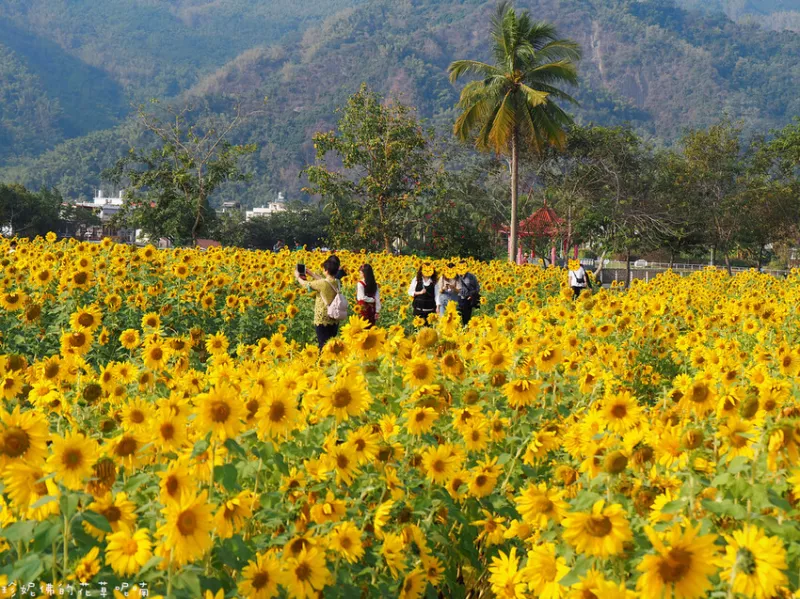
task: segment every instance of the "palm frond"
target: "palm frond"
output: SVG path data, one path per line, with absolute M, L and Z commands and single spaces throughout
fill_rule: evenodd
M 539 62 L 572 61 L 576 62 L 582 59 L 582 50 L 579 44 L 571 40 L 559 39 L 555 39 L 538 48 L 537 53 L 537 57 Z
M 486 78 L 497 76 L 503 74 L 496 67 L 479 61 L 469 60 L 458 60 L 450 64 L 448 68 L 451 83 L 455 82 L 464 75 L 473 74 Z
M 510 91 L 506 95 L 494 116 L 491 127 L 488 131 L 485 139 L 488 141 L 488 145 L 500 153 L 507 149 L 509 144 L 510 139 L 517 124 L 516 108 L 515 103 L 516 95 Z
M 546 103 L 548 99 L 549 93 L 534 89 L 522 83 L 519 87 L 519 92 L 524 95 L 526 104 L 530 107 L 537 107 Z

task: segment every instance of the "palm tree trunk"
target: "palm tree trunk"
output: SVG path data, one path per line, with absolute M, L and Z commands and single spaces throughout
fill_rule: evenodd
M 626 289 L 630 287 L 631 281 L 631 255 L 630 250 L 626 250 L 626 286 L 625 284 Z
M 517 219 L 518 197 L 518 132 L 515 126 L 511 138 L 511 205 L 510 228 L 511 243 L 509 245 L 509 262 L 516 262 L 518 242 L 518 226 Z

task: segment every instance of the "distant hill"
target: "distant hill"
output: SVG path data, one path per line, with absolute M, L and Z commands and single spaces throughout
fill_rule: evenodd
M 168 85 L 153 83 L 153 90 L 168 96 L 179 87 L 181 99 L 227 107 L 230 97 L 239 97 L 254 108 L 266 96 L 270 99 L 265 112 L 239 128 L 233 141 L 258 143 L 260 152 L 247 164 L 254 176 L 248 187 L 230 188 L 225 192 L 251 204 L 280 189 L 296 197 L 302 184 L 297 173 L 313 158 L 312 133 L 335 123 L 334 109 L 364 81 L 376 89 L 411 103 L 442 132 L 449 130 L 459 91 L 447 82 L 446 67 L 454 58 L 486 58 L 488 21 L 496 3 L 482 0 L 373 0 L 358 4 L 325 0 L 340 7 L 323 20 L 319 2 L 305 3 L 305 22 L 286 18 L 275 42 L 255 43 L 243 24 L 243 34 L 229 48 L 220 43 L 210 44 L 207 57 L 201 47 L 193 47 L 200 55 L 182 63 L 178 46 L 170 52 L 170 68 L 152 66 L 173 73 L 183 64 L 187 74 Z M 667 0 L 519 0 L 516 6 L 530 9 L 534 17 L 555 22 L 562 34 L 580 42 L 586 55 L 581 66 L 582 84 L 575 92 L 581 104 L 574 112 L 580 121 L 607 124 L 631 123 L 644 134 L 670 143 L 687 127 L 707 125 L 725 113 L 744 120 L 748 130 L 765 132 L 800 115 L 800 34 L 731 21 L 722 11 L 688 12 Z M 67 195 L 90 194 L 100 171 L 127 150 L 128 143 L 142 143 L 135 125 L 123 120 L 119 125 L 62 143 L 34 158 L 6 162 L 0 177 L 31 185 L 58 185 Z M 218 37 L 230 36 L 243 19 L 232 7 L 266 15 L 266 2 L 250 0 L 184 1 L 113 0 L 139 7 L 160 7 L 159 18 L 167 19 L 188 44 L 221 22 Z M 135 80 L 120 77 L 121 66 L 108 65 L 102 71 L 125 90 L 126 97 L 142 96 Z M 140 53 L 150 61 L 159 46 L 154 42 L 144 45 Z M 47 77 L 29 78 L 30 90 L 44 89 Z M 170 30 L 162 23 L 152 25 L 154 40 Z M 279 1 L 287 15 L 301 4 Z M 57 6 L 87 5 L 88 1 L 60 1 Z M 80 44 L 69 56 L 85 53 Z
M 754 22 L 771 29 L 800 31 L 800 0 L 680 0 L 679 4 L 683 7 L 692 9 L 723 12 L 731 19 L 740 22 Z

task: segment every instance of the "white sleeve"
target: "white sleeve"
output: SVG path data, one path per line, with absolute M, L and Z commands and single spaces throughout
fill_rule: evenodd
M 435 303 L 437 307 L 441 305 L 441 277 L 437 282 L 435 286 L 434 291 Z
M 409 286 L 408 292 L 408 296 L 415 297 L 415 293 L 417 282 L 416 278 L 413 278 Z
M 376 313 L 380 313 L 381 307 L 380 292 L 379 288 L 376 289 L 375 298 L 375 311 Z
M 366 297 L 366 296 L 364 292 L 364 287 L 360 281 L 357 284 L 357 296 L 356 298 L 358 302 L 363 301 Z
M 575 273 L 571 270 L 569 271 L 568 282 L 570 287 L 574 287 L 577 283 L 576 282 Z

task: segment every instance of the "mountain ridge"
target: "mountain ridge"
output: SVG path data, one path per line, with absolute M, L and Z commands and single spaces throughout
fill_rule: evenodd
M 197 78 L 181 97 L 213 106 L 224 106 L 235 96 L 247 106 L 261 108 L 264 96 L 270 98 L 263 115 L 236 131 L 233 142 L 259 144 L 259 152 L 244 165 L 254 176 L 248 187 L 230 186 L 223 195 L 247 194 L 252 202 L 280 190 L 296 196 L 301 186 L 298 172 L 314 158 L 311 134 L 334 125 L 334 110 L 364 81 L 379 91 L 415 105 L 423 117 L 444 133 L 452 122 L 458 91 L 446 78 L 446 66 L 455 58 L 487 58 L 488 21 L 496 3 L 484 1 L 406 0 L 402 2 L 375 1 L 338 11 L 289 40 L 248 48 L 229 61 Z M 583 83 L 575 92 L 582 105 L 575 110 L 579 121 L 613 125 L 629 122 L 644 135 L 670 142 L 686 127 L 708 125 L 724 113 L 744 120 L 749 131 L 763 131 L 783 125 L 800 112 L 800 101 L 794 91 L 800 86 L 800 36 L 790 32 L 774 33 L 748 24 L 736 24 L 721 14 L 689 13 L 665 1 L 635 2 L 624 0 L 522 0 L 516 5 L 558 25 L 560 34 L 582 43 L 585 56 L 580 68 Z M 58 185 L 69 195 L 86 195 L 97 183 L 97 173 L 128 148 L 118 148 L 119 140 L 143 140 L 133 124 L 129 123 L 63 144 L 36 159 L 0 170 L 0 177 L 34 185 Z M 77 165 L 68 157 L 80 150 L 89 161 Z M 82 176 L 88 178 L 82 186 L 75 179 Z

